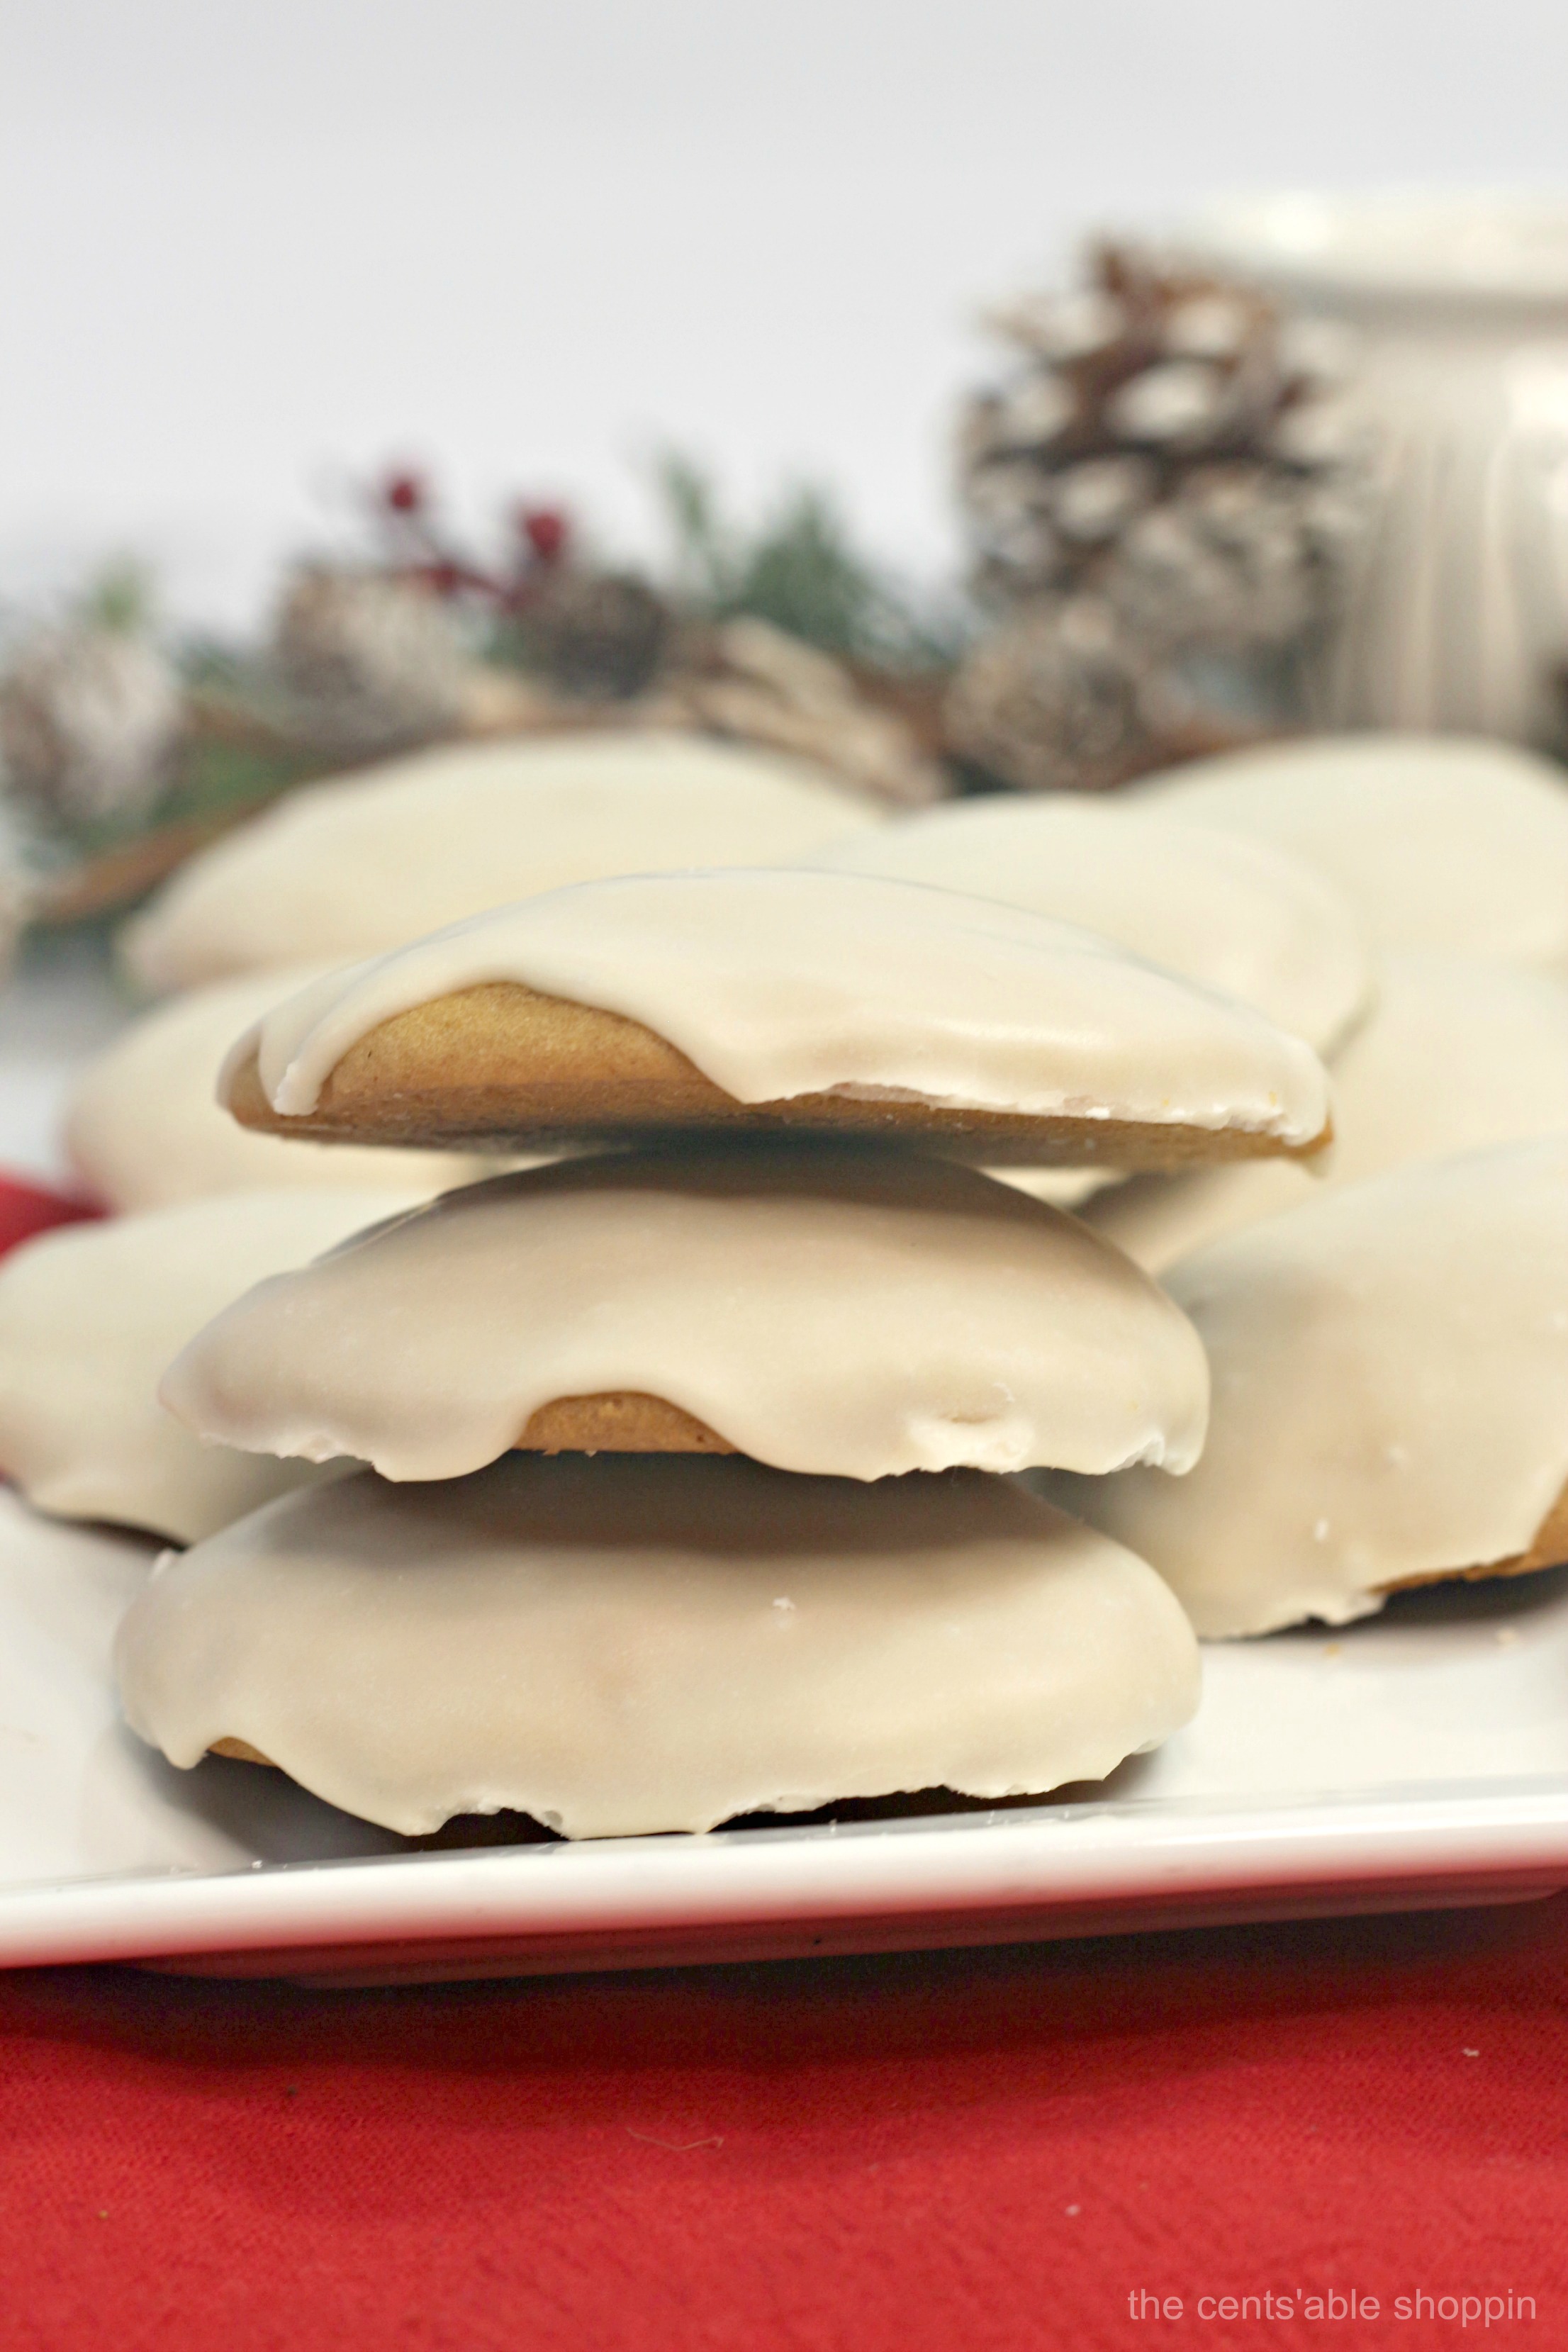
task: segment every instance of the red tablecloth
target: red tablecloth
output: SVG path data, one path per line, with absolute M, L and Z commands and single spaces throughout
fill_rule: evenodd
M 608 2352 L 778 2346 L 789 2352 L 987 2352 L 1049 2347 L 1447 2344 L 1463 2339 L 1568 2347 L 1568 1898 L 1488 1911 L 907 1958 L 338 1995 L 84 1969 L 0 1977 L 0 2346 L 66 2352 L 341 2352 L 363 2346 L 466 2352 Z
M 52 1227 L 93 1217 L 101 1213 L 83 1199 L 70 1197 L 13 1177 L 0 1175 L 0 1255 L 26 1240 Z
M 0 2342 L 55 2352 L 336 2352 L 363 2346 L 505 2352 L 844 2347 L 844 2352 L 971 2352 L 1143 2345 L 1446 2344 L 1460 2338 L 1459 2297 L 1489 2342 L 1568 2345 L 1568 1899 L 1518 1909 L 947 1955 L 384 1993 L 316 1993 L 87 1970 L 0 1979 Z M 1269 2294 L 1276 2317 L 1223 2318 L 1223 2297 Z M 1352 2296 L 1378 2298 L 1380 2317 L 1325 2317 Z M 1435 2315 L 1396 2316 L 1426 2294 Z

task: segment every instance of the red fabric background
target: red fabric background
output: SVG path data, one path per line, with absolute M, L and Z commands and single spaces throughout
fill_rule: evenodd
M 1568 1897 L 1506 1909 L 916 1957 L 340 1995 L 82 1969 L 0 1977 L 0 2346 L 64 2352 L 335 2352 L 363 2346 L 448 2352 L 605 2352 L 779 2346 L 788 2352 L 1011 2352 L 1043 2347 L 1452 2344 L 1568 2346 Z M 1225 2318 L 1217 2298 L 1269 2294 L 1275 2315 Z M 1181 2316 L 1129 2316 L 1137 2294 L 1182 2300 Z M 1395 2299 L 1426 2294 L 1433 2315 L 1401 2318 Z M 1508 2296 L 1533 2296 L 1535 2316 L 1507 2316 Z
M 668 1975 L 331 1995 L 81 1969 L 0 1979 L 0 2341 L 51 2352 L 285 2352 L 365 2346 L 476 2352 L 642 2352 L 642 2347 L 844 2347 L 844 2352 L 1024 2352 L 1040 2347 L 1445 2344 L 1470 2335 L 1454 2321 L 1200 2320 L 1199 2296 L 1337 2289 L 1363 2295 L 1534 2294 L 1538 2317 L 1487 2331 L 1488 2343 L 1568 2344 L 1568 1899 L 1509 1911 Z M 1129 2291 L 1184 2298 L 1182 2320 L 1129 2319 Z

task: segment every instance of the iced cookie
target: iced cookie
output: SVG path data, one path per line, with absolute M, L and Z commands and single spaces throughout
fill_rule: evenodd
M 192 858 L 124 933 L 125 958 L 143 987 L 164 992 L 270 965 L 337 962 L 374 954 L 509 900 L 597 877 L 721 864 L 785 864 L 867 823 L 872 806 L 803 761 L 674 733 L 620 731 L 440 748 L 296 792 L 266 814 Z
M 1165 1480 L 1137 1468 L 1110 1479 L 1051 1478 L 1047 1491 L 1159 1569 L 1205 1635 L 1258 1634 L 1314 1616 L 1337 1623 L 1369 1612 L 1396 1586 L 1449 1577 L 1507 1574 L 1568 1559 L 1568 1137 L 1417 1165 L 1315 1200 L 1181 1259 L 1164 1278 L 1205 1341 L 1213 1376 L 1212 1419 L 1203 1460 L 1184 1480 Z
M 652 1129 L 802 1129 L 920 1138 L 964 1157 L 1134 1167 L 1320 1150 L 1330 1133 L 1326 1076 L 1311 1049 L 1241 1005 L 1195 989 L 1089 934 L 993 902 L 861 875 L 741 869 L 608 881 L 556 891 L 494 912 L 332 977 L 285 1002 L 237 1043 L 226 1066 L 223 1097 L 242 1124 L 277 1134 L 420 1145 L 533 1145 L 640 1138 Z
M 1104 1473 L 1136 1460 L 1186 1470 L 1203 1444 L 1208 1372 L 1194 1333 L 1153 1282 L 1079 1224 L 968 1168 L 872 1149 L 759 1147 L 704 1155 L 616 1155 L 495 1180 L 406 1215 L 246 1295 L 192 1341 L 164 1378 L 163 1402 L 200 1437 L 278 1454 L 362 1458 L 391 1480 L 450 1478 L 477 1469 L 510 1448 L 741 1452 L 785 1470 L 865 1479 L 963 1465 L 1000 1473 L 1044 1464 Z
M 1197 1649 L 1177 1603 L 1145 1563 L 1041 1503 L 1017 1482 L 962 1473 L 868 1484 L 793 1477 L 741 1459 L 632 1457 L 595 1461 L 514 1454 L 463 1481 L 395 1489 L 366 1472 L 272 1506 L 158 1570 L 123 1622 L 116 1650 L 121 1689 L 132 1727 L 183 1767 L 218 1747 L 272 1762 L 331 1803 L 405 1834 L 430 1831 L 453 1814 L 517 1809 L 572 1837 L 705 1830 L 732 1815 L 940 1786 L 986 1799 L 1104 1776 L 1129 1753 L 1156 1745 L 1193 1715 L 1200 1690 Z
M 1346 1035 L 1367 1004 L 1372 979 L 1370 950 L 1348 902 L 1310 869 L 1262 843 L 1116 804 L 1068 796 L 998 796 L 948 804 L 900 822 L 868 828 L 818 855 L 812 863 L 991 897 L 1093 931 L 1184 978 L 1238 998 L 1326 1055 Z
M 1555 763 L 1500 742 L 1389 733 L 1316 738 L 1193 763 L 1131 788 L 1129 806 L 1261 839 L 1310 863 L 1346 894 L 1382 946 L 1445 948 L 1528 962 L 1568 962 L 1568 780 Z
M 1375 1008 L 1332 1064 L 1335 1142 L 1322 1179 L 1336 1188 L 1414 1162 L 1568 1130 L 1568 978 L 1469 955 L 1409 950 L 1383 959 Z M 1136 1179 L 1091 1201 L 1081 1212 L 1089 1223 L 1154 1273 L 1207 1240 L 1313 1198 L 1319 1181 L 1293 1163 L 1279 1161 Z
M 332 1192 L 321 1190 L 233 1196 L 48 1234 L 18 1248 L 0 1266 L 0 1467 L 37 1507 L 58 1516 L 117 1522 L 190 1542 L 316 1474 L 300 1463 L 274 1461 L 198 1442 L 157 1403 L 157 1383 L 170 1360 L 222 1307 L 261 1278 L 307 1260 L 397 1205 L 385 1191 Z
M 344 1149 L 282 1141 L 241 1129 L 217 1104 L 216 1081 L 226 1051 L 240 1028 L 320 972 L 311 968 L 246 977 L 193 991 L 142 1015 L 80 1075 L 68 1099 L 65 1123 L 66 1148 L 79 1177 L 97 1197 L 119 1212 L 153 1209 L 217 1193 L 299 1186 L 379 1188 L 407 1195 L 434 1192 L 493 1171 L 494 1162 L 459 1154 Z

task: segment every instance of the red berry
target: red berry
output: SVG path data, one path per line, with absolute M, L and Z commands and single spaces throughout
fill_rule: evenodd
M 565 551 L 570 536 L 570 526 L 566 514 L 556 509 L 522 507 L 519 511 L 517 520 L 521 532 L 537 559 L 547 563 L 558 561 Z
M 402 514 L 412 514 L 422 510 L 427 503 L 427 487 L 422 476 L 411 471 L 390 474 L 384 482 L 383 496 L 384 504 L 392 511 Z

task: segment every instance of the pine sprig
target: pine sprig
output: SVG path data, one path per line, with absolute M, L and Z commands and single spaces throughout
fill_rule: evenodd
M 673 589 L 678 599 L 705 620 L 756 617 L 841 659 L 876 668 L 924 671 L 946 667 L 955 659 L 964 635 L 960 614 L 931 608 L 857 548 L 840 506 L 830 493 L 816 484 L 798 483 L 789 488 L 750 533 L 724 511 L 710 475 L 686 453 L 671 449 L 657 460 L 653 474 L 673 549 Z

